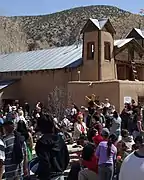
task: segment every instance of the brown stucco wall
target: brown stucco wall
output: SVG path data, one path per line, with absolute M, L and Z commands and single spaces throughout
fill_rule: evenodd
M 101 31 L 101 65 L 102 71 L 101 69 L 102 74 L 102 78 L 101 80 L 103 81 L 108 80 L 112 80 L 117 79 L 117 71 L 114 59 L 113 48 L 114 50 L 114 41 L 113 37 L 111 33 L 105 31 Z M 105 59 L 104 56 L 104 42 L 109 42 L 111 45 L 111 59 L 110 61 Z
M 76 80 L 78 80 L 77 73 L 77 69 L 71 72 L 67 70 L 63 69 L 59 70 L 57 70 L 51 71 L 53 70 L 46 71 L 28 72 L 21 75 L 18 72 L 16 76 L 14 72 L 13 75 L 9 74 L 3 74 L 3 76 L 2 80 L 20 79 L 21 80 L 8 87 L 3 89 L 1 92 L 3 92 L 2 94 L 2 98 L 5 99 L 18 99 L 22 101 L 28 101 L 32 106 L 38 101 L 42 101 L 46 106 L 48 102 L 48 94 L 53 91 L 55 87 L 57 87 L 63 90 L 65 90 L 65 95 L 67 92 L 67 87 L 68 81 L 74 80 L 73 79 L 74 76 Z
M 144 81 L 130 81 L 114 80 L 112 81 L 107 81 L 97 82 L 93 82 L 93 86 L 90 87 L 88 86 L 89 82 L 69 82 L 68 85 L 68 92 L 71 100 L 80 106 L 82 105 L 86 105 L 85 96 L 90 96 L 93 94 L 94 94 L 98 97 L 101 102 L 103 102 L 105 98 L 109 98 L 111 103 L 111 104 L 115 105 L 117 111 L 121 112 L 124 106 L 124 97 L 128 96 L 135 100 L 136 101 L 138 101 L 138 97 L 144 97 Z
M 53 91 L 53 90 L 56 86 L 63 89 L 63 87 L 66 91 L 67 87 L 67 83 L 69 80 L 69 73 L 65 72 L 63 71 L 65 70 L 58 70 L 56 71 L 45 72 L 39 73 L 27 74 L 22 78 L 21 89 L 23 95 L 23 99 L 27 101 L 31 104 L 36 103 L 38 100 L 44 103 L 45 104 L 47 104 L 48 94 Z
M 91 80 L 95 81 L 98 80 L 98 30 L 96 30 L 92 32 L 85 32 L 83 36 L 84 37 L 83 48 L 83 67 L 81 69 L 81 80 L 88 80 L 93 81 Z M 95 60 L 87 60 L 87 43 L 89 42 L 95 42 L 94 59 Z
M 144 81 L 119 81 L 120 93 L 120 110 L 122 110 L 124 103 L 124 98 L 125 96 L 129 96 L 136 101 L 138 101 L 138 96 L 144 97 Z
M 68 103 L 74 102 L 79 106 L 83 105 L 87 105 L 85 98 L 85 96 L 92 96 L 90 95 L 94 94 L 99 97 L 99 100 L 103 102 L 106 99 L 104 98 L 109 98 L 111 102 L 111 103 L 115 105 L 117 110 L 119 110 L 119 83 L 116 79 L 116 81 L 107 81 L 97 82 L 93 82 L 93 84 L 90 88 L 88 85 L 89 85 L 89 82 L 84 81 L 80 82 L 69 82 L 68 85 L 68 94 L 70 97 L 71 102 Z
M 16 82 L 5 88 L 0 91 L 1 97 L 3 99 L 11 99 L 12 100 L 21 99 L 21 81 L 16 81 Z
M 115 105 L 117 110 L 120 111 L 123 109 L 124 103 L 124 98 L 125 96 L 129 96 L 133 99 L 138 100 L 138 96 L 144 97 L 144 81 L 129 81 L 125 80 L 125 81 L 120 80 L 102 81 L 93 81 L 93 85 L 89 88 L 89 81 L 70 81 L 72 80 L 72 76 L 77 76 L 77 71 L 76 70 L 72 72 L 66 72 L 63 68 L 63 70 L 50 71 L 46 72 L 42 72 L 36 73 L 37 72 L 30 73 L 24 74 L 26 75 L 21 76 L 21 80 L 11 85 L 7 88 L 4 88 L 0 93 L 3 99 L 19 99 L 22 101 L 27 101 L 31 104 L 29 105 L 34 105 L 38 100 L 42 101 L 47 106 L 47 102 L 48 94 L 53 91 L 53 90 L 56 86 L 60 88 L 65 90 L 66 100 L 68 95 L 70 102 L 75 102 L 78 106 L 82 105 L 86 105 L 85 96 L 90 96 L 94 94 L 98 97 L 100 101 L 104 101 L 105 98 L 109 98 L 111 103 Z M 12 76 L 11 79 L 13 79 Z
M 81 75 L 81 80 L 85 80 L 86 81 L 88 80 L 93 81 L 97 81 L 98 79 L 98 74 L 99 68 L 101 68 L 101 80 L 112 80 L 117 79 L 117 72 L 116 65 L 114 59 L 113 51 L 114 45 L 114 40 L 112 34 L 108 32 L 104 31 L 102 31 L 98 33 L 98 30 L 94 29 L 96 30 L 92 32 L 85 32 L 83 36 L 84 37 L 83 48 L 83 65 L 81 69 L 80 67 Z M 94 60 L 87 60 L 87 43 L 90 42 L 95 42 Z M 111 60 L 109 61 L 104 59 L 104 42 L 110 42 L 111 46 Z M 99 43 L 98 39 L 101 35 L 101 39 L 100 44 L 101 44 L 101 48 L 99 48 Z M 99 67 L 98 60 L 99 59 L 100 61 L 101 67 Z M 101 51 L 100 56 L 99 58 L 99 49 Z

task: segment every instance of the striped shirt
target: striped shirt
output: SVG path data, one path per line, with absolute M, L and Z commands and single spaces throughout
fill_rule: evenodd
M 14 134 L 10 134 L 10 135 L 5 136 L 3 140 L 4 140 L 5 148 L 5 178 L 7 179 L 11 179 L 13 177 L 14 180 L 17 176 L 18 177 L 20 178 L 23 174 L 23 162 L 20 164 L 19 165 L 15 164 L 12 163 L 13 150 L 14 146 L 14 142 L 15 138 Z M 24 144 L 23 147 L 23 152 L 25 156 L 27 150 L 26 148 L 26 144 Z
M 4 163 L 5 159 L 5 148 L 4 143 L 0 138 L 0 161 L 1 159 Z

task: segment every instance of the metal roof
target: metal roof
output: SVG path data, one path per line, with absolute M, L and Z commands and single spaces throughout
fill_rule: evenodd
M 144 30 L 138 29 L 139 28 L 135 28 L 134 27 L 135 31 L 137 31 L 138 34 L 143 38 L 144 38 Z
M 6 87 L 14 83 L 15 82 L 17 81 L 13 80 L 9 80 L 7 81 L 0 81 L 0 90 L 1 90 Z
M 52 48 L 44 50 L 31 51 L 27 52 L 19 52 L 2 55 L 0 55 L 0 72 L 4 72 L 21 71 L 26 71 L 41 70 L 54 69 L 58 69 L 68 67 L 72 67 L 70 68 L 76 67 L 82 63 L 82 45 L 79 45 L 77 48 L 76 45 L 71 45 L 73 46 L 68 46 L 62 47 Z
M 139 29 L 137 28 L 133 28 L 126 36 L 126 38 L 130 36 L 131 38 L 131 34 L 134 30 L 135 31 L 143 38 L 144 38 L 144 30 Z
M 104 25 L 105 26 L 109 19 L 107 18 L 102 18 L 104 19 L 99 19 L 99 23 L 100 29 L 103 29 Z
M 133 45 L 135 49 L 139 54 L 139 55 L 143 55 L 144 53 L 144 48 L 140 45 L 136 39 L 132 38 L 128 38 L 126 39 L 115 40 L 114 42 L 114 46 L 117 48 L 120 48 L 128 44 L 129 43 L 133 43 Z M 116 54 L 116 51 L 115 52 Z
M 82 34 L 90 21 L 91 22 L 99 29 L 97 30 L 103 30 L 103 29 L 108 22 L 109 24 L 109 26 L 112 32 L 115 33 L 115 30 L 111 23 L 109 19 L 107 18 L 96 19 L 90 18 L 90 20 L 89 18 L 87 22 L 81 31 Z
M 94 19 L 90 18 L 89 20 L 100 30 L 100 27 L 98 19 Z
M 68 67 L 69 68 L 73 68 L 78 66 L 82 64 L 82 45 L 81 43 L 78 47 L 75 45 L 53 48 L 42 50 L 33 51 L 25 52 L 20 52 L 0 55 L 0 72 L 4 72 L 23 71 L 31 71 L 42 70 L 55 69 L 59 69 Z M 138 48 L 140 48 L 140 46 L 134 38 L 126 38 L 128 39 L 123 39 L 115 40 L 114 42 L 114 46 L 118 48 L 120 48 L 128 43 L 132 41 L 134 41 L 139 45 Z
M 114 46 L 117 46 L 115 47 L 120 48 L 134 39 L 135 38 L 126 38 L 128 39 L 123 39 L 115 40 L 114 42 Z
M 100 20 L 96 19 L 93 19 L 91 18 L 88 20 L 92 21 L 95 26 L 100 30 L 102 30 L 105 25 L 108 21 L 108 18 L 98 19 Z

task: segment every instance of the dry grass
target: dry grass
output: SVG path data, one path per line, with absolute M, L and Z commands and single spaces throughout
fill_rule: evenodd
M 4 17 L 0 17 L 0 25 L 1 23 L 0 30 L 0 52 L 3 53 L 19 51 L 25 51 L 27 49 L 26 40 L 26 34 L 23 32 L 22 32 L 18 21 L 11 21 L 11 19 L 9 18 Z

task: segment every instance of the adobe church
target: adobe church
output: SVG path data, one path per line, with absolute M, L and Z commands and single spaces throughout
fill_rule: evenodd
M 144 103 L 144 31 L 135 28 L 123 39 L 115 40 L 114 37 L 116 32 L 109 19 L 89 19 L 83 28 L 81 33 L 83 34 L 83 44 L 75 45 L 64 47 L 52 48 L 44 50 L 31 51 L 27 52 L 20 52 L 0 55 L 0 93 L 2 102 L 9 103 L 18 98 L 22 102 L 29 102 L 29 104 L 33 106 L 38 101 L 40 101 L 46 105 L 47 105 L 48 94 L 52 92 L 57 87 L 64 90 L 67 95 L 67 102 L 70 96 L 70 101 L 74 102 L 79 105 L 85 105 L 85 96 L 95 94 L 100 101 L 104 101 L 105 98 L 110 98 L 111 103 L 115 105 L 118 111 L 122 110 L 126 96 L 142 103 Z

